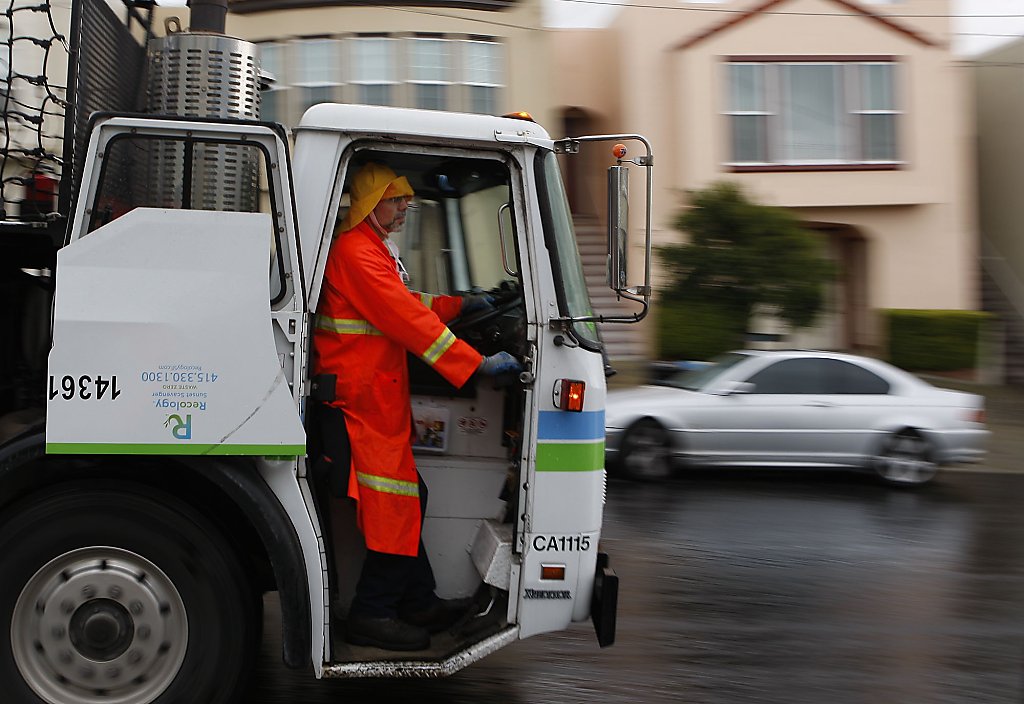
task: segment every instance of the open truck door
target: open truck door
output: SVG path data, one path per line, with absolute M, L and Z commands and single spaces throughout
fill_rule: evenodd
M 279 203 L 288 191 L 274 193 L 277 209 L 260 213 L 258 190 L 245 199 L 219 197 L 217 201 L 192 167 L 199 159 L 228 158 L 248 163 L 254 183 L 261 169 L 280 177 L 284 144 L 271 129 L 251 127 L 244 144 L 238 135 L 192 124 L 187 128 L 172 121 L 142 130 L 129 118 L 111 118 L 97 124 L 89 151 L 97 168 L 85 176 L 81 198 L 67 246 L 60 250 L 48 377 L 47 452 L 51 454 L 125 454 L 301 456 L 306 442 L 293 389 L 295 350 L 302 318 L 301 296 L 296 294 L 297 256 L 282 234 L 291 205 Z M 154 158 L 164 161 L 163 179 L 143 178 Z M 254 212 L 226 211 L 237 206 Z

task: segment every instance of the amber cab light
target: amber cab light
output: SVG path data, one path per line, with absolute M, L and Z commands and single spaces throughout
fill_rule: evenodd
M 532 116 L 529 112 L 523 111 L 515 111 L 502 115 L 502 117 L 516 119 L 524 120 L 532 122 L 536 122 Z
M 576 412 L 582 412 L 584 406 L 585 382 L 580 380 L 562 379 L 556 380 L 553 392 L 553 402 L 556 407 L 562 410 Z

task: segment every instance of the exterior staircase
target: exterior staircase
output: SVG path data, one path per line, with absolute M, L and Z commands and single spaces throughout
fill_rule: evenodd
M 981 262 L 982 308 L 996 317 L 996 358 L 1001 359 L 1002 378 L 995 381 L 1009 384 L 1024 385 L 1024 285 L 1004 258 L 983 242 Z
M 588 290 L 595 314 L 606 315 L 627 316 L 640 311 L 641 305 L 625 299 L 619 299 L 607 284 L 607 230 L 598 218 L 593 216 L 575 215 L 574 226 Z M 605 343 L 609 359 L 614 367 L 616 362 L 637 362 L 651 358 L 646 337 L 636 324 L 604 323 L 598 325 L 600 335 Z

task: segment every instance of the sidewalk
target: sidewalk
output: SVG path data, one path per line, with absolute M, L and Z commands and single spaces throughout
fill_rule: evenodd
M 972 465 L 958 465 L 947 469 L 970 471 L 1015 472 L 1024 473 L 1024 387 L 1000 386 L 958 381 L 941 377 L 921 376 L 936 386 L 960 390 L 982 395 L 986 398 L 987 426 L 991 433 L 986 457 L 983 462 Z

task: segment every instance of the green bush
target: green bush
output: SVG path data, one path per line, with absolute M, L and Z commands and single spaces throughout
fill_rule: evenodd
M 913 371 L 953 371 L 976 368 L 977 364 L 979 339 L 981 328 L 991 316 L 986 313 L 977 311 L 888 309 L 883 311 L 888 343 L 888 357 L 890 362 L 899 367 Z
M 679 299 L 671 300 L 662 299 L 656 308 L 657 345 L 659 358 L 667 360 L 706 360 L 725 351 L 742 347 L 745 324 L 744 314 L 719 303 L 699 301 L 693 302 Z

